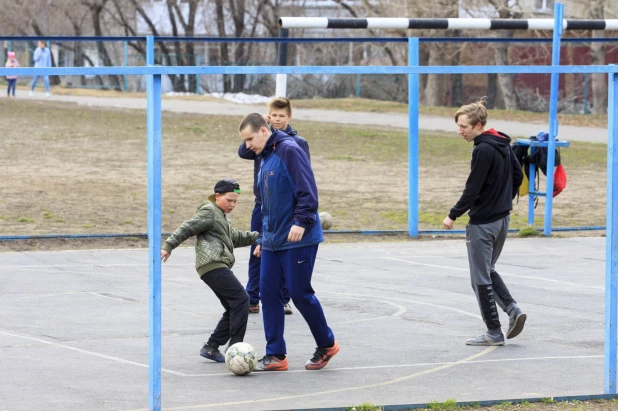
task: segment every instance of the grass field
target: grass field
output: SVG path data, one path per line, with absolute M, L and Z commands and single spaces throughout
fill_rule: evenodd
M 0 160 L 4 165 L 5 188 L 0 203 L 0 226 L 4 235 L 28 235 L 58 233 L 129 233 L 146 231 L 146 186 L 145 115 L 143 111 L 85 108 L 61 103 L 0 99 L 4 149 L 0 153 Z M 407 218 L 407 134 L 403 131 L 312 122 L 294 122 L 295 126 L 310 143 L 312 159 L 320 194 L 320 209 L 331 213 L 334 218 L 334 230 L 380 229 L 385 230 L 405 230 Z M 236 129 L 239 118 L 170 113 L 163 114 L 163 231 L 172 231 L 183 221 L 191 216 L 198 204 L 207 197 L 216 181 L 224 177 L 237 178 L 245 190 L 239 205 L 231 217 L 238 228 L 248 228 L 253 199 L 252 192 L 252 163 L 238 158 L 236 153 L 240 141 Z M 461 193 L 469 170 L 470 147 L 454 134 L 422 133 L 420 143 L 420 229 L 440 229 L 442 220 Z M 600 144 L 572 143 L 571 148 L 561 151 L 568 176 L 568 188 L 554 200 L 554 226 L 578 226 L 605 225 L 606 145 Z M 511 227 L 525 227 L 527 220 L 527 199 L 520 199 L 513 214 Z M 536 225 L 542 227 L 543 203 L 541 199 L 537 213 Z M 464 228 L 467 218 L 456 221 L 456 228 Z

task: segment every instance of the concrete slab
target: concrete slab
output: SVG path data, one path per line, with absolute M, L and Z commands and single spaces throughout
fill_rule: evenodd
M 190 248 L 177 249 L 163 269 L 163 348 L 162 403 L 164 409 L 264 410 L 354 406 L 366 402 L 383 405 L 421 403 L 446 400 L 473 401 L 513 398 L 595 394 L 603 393 L 603 347 L 605 238 L 509 239 L 497 267 L 515 298 L 530 317 L 522 334 L 502 347 L 467 347 L 464 340 L 484 332 L 478 309 L 469 281 L 464 240 L 451 240 L 399 243 L 322 244 L 314 275 L 314 287 L 342 350 L 323 371 L 305 371 L 303 365 L 313 352 L 314 342 L 299 312 L 285 318 L 290 370 L 282 373 L 254 373 L 245 377 L 234 376 L 222 365 L 200 358 L 199 351 L 223 311 L 213 293 L 200 281 L 193 268 L 194 251 Z M 148 264 L 147 250 L 88 250 L 84 251 L 4 253 L 0 263 L 0 410 L 132 410 L 148 408 Z M 251 315 L 246 338 L 262 355 L 265 347 L 261 315 Z M 239 249 L 235 273 L 246 282 L 248 249 Z

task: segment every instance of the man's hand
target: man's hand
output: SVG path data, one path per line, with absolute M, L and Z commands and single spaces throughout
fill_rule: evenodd
M 161 260 L 165 263 L 169 257 L 170 256 L 169 252 L 163 249 L 161 249 Z
M 257 244 L 255 248 L 253 254 L 255 256 L 259 258 L 260 257 L 261 257 L 262 250 L 261 245 Z
M 443 224 L 444 228 L 450 230 L 454 228 L 454 220 L 450 219 L 448 216 L 444 219 Z
M 305 231 L 305 228 L 299 226 L 293 225 L 292 224 L 288 237 L 288 241 L 293 242 L 297 242 L 301 240 Z

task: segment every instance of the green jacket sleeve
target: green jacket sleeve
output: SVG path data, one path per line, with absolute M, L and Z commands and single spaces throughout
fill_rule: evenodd
M 213 211 L 208 209 L 198 210 L 198 211 L 192 218 L 186 221 L 179 226 L 172 235 L 167 238 L 162 248 L 171 253 L 171 251 L 177 247 L 186 240 L 191 237 L 209 230 L 214 226 L 215 217 Z
M 258 232 L 243 231 L 239 231 L 232 228 L 232 241 L 234 248 L 248 246 L 254 244 L 259 236 Z

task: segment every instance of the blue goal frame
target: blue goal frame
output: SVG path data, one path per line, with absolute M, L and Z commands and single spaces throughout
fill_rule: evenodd
M 609 74 L 608 111 L 606 254 L 605 337 L 604 393 L 614 395 L 616 391 L 618 304 L 618 121 L 618 66 L 559 66 L 556 62 L 551 66 L 444 66 L 422 67 L 418 65 L 418 38 L 409 38 L 409 66 L 388 67 L 384 66 L 307 66 L 303 67 L 281 66 L 240 67 L 236 66 L 167 67 L 154 65 L 154 37 L 148 36 L 147 41 L 147 66 L 137 67 L 43 68 L 0 68 L 0 76 L 13 75 L 31 76 L 42 75 L 147 75 L 147 137 L 148 203 L 149 273 L 149 409 L 157 411 L 161 410 L 161 263 L 160 259 L 161 235 L 161 76 L 167 74 L 380 74 L 408 74 L 409 88 L 409 222 L 409 234 L 417 236 L 418 212 L 418 86 L 419 74 L 479 74 L 552 73 L 552 86 L 560 73 L 588 73 Z M 554 102 L 550 111 L 554 110 L 554 120 L 557 106 Z M 551 191 L 548 165 L 548 193 Z M 555 143 L 555 133 L 549 141 Z M 555 152 L 550 144 L 549 153 Z M 552 126 L 557 130 L 557 122 Z

